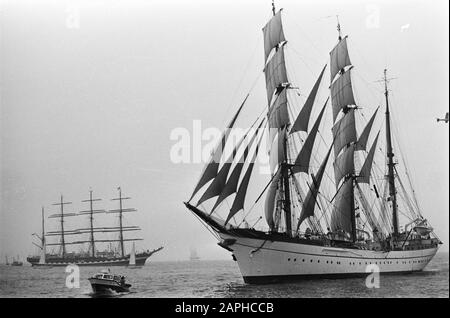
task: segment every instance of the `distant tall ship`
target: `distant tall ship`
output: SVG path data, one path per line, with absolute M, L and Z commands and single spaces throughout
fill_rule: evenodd
M 191 261 L 195 261 L 200 260 L 200 257 L 199 257 L 195 248 L 191 248 L 190 253 L 190 259 Z
M 7 265 L 14 266 L 23 266 L 23 262 L 21 261 L 19 256 L 16 257 L 18 258 L 14 258 L 13 256 L 13 259 L 12 263 L 8 264 L 8 263 L 7 261 Z
M 22 266 L 23 264 L 23 262 L 21 261 L 19 256 L 16 257 L 18 258 L 13 257 L 12 260 L 11 264 L 8 259 L 8 257 L 6 254 L 5 259 L 5 265 L 12 266 Z
M 162 247 L 149 251 L 135 253 L 134 242 L 143 239 L 139 238 L 125 238 L 124 233 L 141 230 L 138 226 L 123 226 L 123 213 L 131 212 L 135 212 L 136 208 L 123 208 L 123 201 L 131 198 L 129 197 L 123 197 L 121 189 L 118 187 L 119 197 L 111 200 L 119 202 L 119 209 L 107 211 L 94 209 L 93 203 L 102 199 L 94 199 L 92 190 L 89 199 L 81 202 L 89 203 L 89 210 L 81 211 L 78 213 L 67 213 L 63 210 L 65 205 L 71 204 L 71 202 L 64 202 L 62 194 L 59 203 L 55 203 L 56 206 L 60 206 L 60 212 L 48 217 L 58 219 L 60 226 L 60 230 L 45 232 L 45 225 L 44 210 L 42 207 L 42 235 L 32 234 L 40 239 L 41 244 L 32 243 L 40 249 L 40 256 L 29 256 L 26 260 L 34 266 L 66 266 L 70 264 L 75 264 L 81 266 L 123 266 L 127 265 L 136 266 L 140 266 L 144 265 L 147 259 L 155 253 L 163 249 Z M 98 213 L 117 214 L 119 219 L 119 225 L 112 227 L 94 227 L 94 214 L 100 214 Z M 65 228 L 66 217 L 82 216 L 89 215 L 89 227 L 71 230 Z M 88 244 L 88 248 L 82 252 L 68 252 L 66 247 L 76 245 L 85 245 Z M 118 237 L 113 239 L 96 237 L 102 233 L 118 233 Z M 110 243 L 109 250 L 100 251 L 96 248 L 98 243 Z M 48 246 L 59 246 L 59 253 L 47 253 Z M 126 254 L 125 245 L 126 242 L 133 242 L 131 253 Z M 67 241 L 68 237 L 86 236 L 87 234 L 89 239 L 82 239 Z M 46 242 L 50 237 L 59 237 L 59 242 Z M 118 243 L 118 249 L 112 249 L 112 243 Z
M 219 241 L 219 246 L 231 252 L 241 271 L 244 281 L 248 283 L 266 283 L 309 278 L 365 276 L 368 265 L 377 265 L 381 273 L 403 273 L 423 270 L 435 255 L 441 242 L 422 214 L 415 195 L 407 168 L 394 159 L 394 153 L 388 87 L 389 80 L 385 69 L 383 78 L 385 107 L 384 125 L 385 145 L 378 145 L 380 131 L 373 132 L 378 109 L 369 115 L 369 120 L 357 127 L 357 118 L 363 119 L 361 104 L 356 102 L 352 83 L 354 68 L 350 60 L 346 37 L 342 37 L 338 20 L 339 37 L 336 45 L 330 52 L 330 89 L 328 97 L 311 126 L 310 119 L 326 67 L 322 70 L 303 105 L 296 105 L 298 88 L 290 80 L 285 62 L 285 51 L 290 48 L 283 31 L 282 11 L 276 11 L 273 3 L 273 16 L 263 29 L 265 65 L 264 70 L 268 102 L 267 117 L 260 115 L 242 138 L 230 146 L 229 134 L 247 101 L 248 95 L 226 128 L 203 171 L 191 197 L 184 205 L 213 231 Z M 269 145 L 270 175 L 264 186 L 258 185 L 258 197 L 248 209 L 244 206 L 256 159 L 264 134 Z M 252 212 L 265 218 L 268 227 L 259 231 L 251 226 L 243 226 Z M 318 130 L 331 99 L 331 132 Z M 264 213 L 253 210 L 265 193 Z M 229 157 L 224 155 L 227 145 L 230 149 Z M 405 179 L 400 172 L 400 168 L 405 169 Z M 399 214 L 403 219 L 403 229 L 400 224 Z M 331 153 L 335 161 L 329 165 Z

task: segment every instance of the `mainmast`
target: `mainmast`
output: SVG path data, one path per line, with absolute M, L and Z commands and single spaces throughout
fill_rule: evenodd
M 354 169 L 348 177 L 349 180 L 346 182 L 351 182 L 350 201 L 350 212 L 351 228 L 351 232 L 352 242 L 356 242 L 357 238 L 356 223 L 355 200 L 354 189 L 356 176 Z M 339 17 L 337 14 L 337 24 L 338 38 L 339 42 L 342 41 L 341 24 L 340 26 Z M 341 109 L 345 117 L 352 109 L 357 109 L 358 108 L 347 105 Z M 345 72 L 345 68 L 341 68 L 338 75 L 343 76 Z M 350 139 L 346 147 L 352 147 Z
M 395 179 L 394 171 L 395 165 L 393 158 L 394 156 L 392 145 L 391 127 L 390 122 L 389 99 L 389 94 L 387 84 L 388 84 L 387 73 L 387 69 L 385 69 L 384 72 L 385 95 L 386 103 L 386 113 L 385 111 L 386 119 L 386 134 L 387 146 L 388 168 L 388 174 L 389 190 L 390 200 L 392 201 L 393 233 L 393 237 L 398 237 L 399 232 L 398 225 L 398 211 L 396 194 Z
M 355 207 L 355 197 L 354 190 L 356 179 L 354 157 L 355 151 L 364 149 L 365 147 L 358 148 L 359 140 L 356 130 L 355 119 L 355 113 L 358 109 L 353 92 L 351 72 L 353 68 L 349 55 L 347 45 L 347 36 L 342 37 L 341 28 L 338 15 L 337 18 L 338 43 L 330 53 L 331 86 L 330 87 L 333 112 L 333 126 L 332 130 L 334 143 L 335 157 L 334 163 L 335 181 L 337 189 L 330 225 L 333 232 L 345 232 L 350 234 L 353 242 L 357 241 L 357 229 Z

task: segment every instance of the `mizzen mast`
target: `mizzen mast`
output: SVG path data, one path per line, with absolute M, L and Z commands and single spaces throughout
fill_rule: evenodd
M 395 165 L 393 158 L 394 156 L 392 144 L 391 127 L 390 119 L 389 102 L 389 93 L 387 84 L 389 80 L 387 77 L 387 69 L 385 69 L 383 81 L 384 81 L 385 88 L 386 112 L 385 111 L 386 119 L 386 136 L 387 146 L 388 170 L 389 193 L 392 204 L 393 230 L 393 236 L 397 238 L 399 233 L 398 224 L 398 212 L 396 192 L 395 181 L 395 177 L 394 173 Z

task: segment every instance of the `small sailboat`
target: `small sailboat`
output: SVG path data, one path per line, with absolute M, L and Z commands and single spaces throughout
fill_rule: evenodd
M 138 266 L 136 265 L 135 248 L 135 244 L 133 241 L 132 248 L 130 254 L 129 262 L 128 267 L 131 268 L 139 268 L 142 266 Z

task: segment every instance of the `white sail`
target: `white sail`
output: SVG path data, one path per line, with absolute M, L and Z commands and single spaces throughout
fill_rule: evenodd
M 371 174 L 372 166 L 375 152 L 378 139 L 379 135 L 379 133 L 378 133 L 375 139 L 367 157 L 361 169 L 360 173 L 358 177 L 358 182 L 363 183 L 369 183 Z
M 296 159 L 292 171 L 294 173 L 304 172 L 306 173 L 309 171 L 310 161 L 315 140 L 321 122 L 328 100 L 327 99 L 314 125 Z
M 347 66 L 351 65 L 351 63 L 347 47 L 347 37 L 343 38 L 330 53 L 330 59 L 331 83 L 337 74 L 343 69 Z
M 361 202 L 363 209 L 363 213 L 364 213 L 369 224 L 371 228 L 374 233 L 378 233 L 378 235 L 382 234 L 382 229 L 373 212 L 373 210 L 360 186 L 357 182 L 356 186 L 358 190 L 360 202 Z
M 353 144 L 345 149 L 341 155 L 337 157 L 333 165 L 335 174 L 336 185 L 337 187 L 339 183 L 346 175 L 354 173 L 354 150 L 355 148 Z
M 275 228 L 274 215 L 276 208 L 277 201 L 276 199 L 279 192 L 278 185 L 279 187 L 279 183 L 281 176 L 281 171 L 280 169 L 273 177 L 266 196 L 265 204 L 264 208 L 266 221 L 271 231 Z
M 227 178 L 231 167 L 238 150 L 247 136 L 250 130 L 250 128 L 245 135 L 241 138 L 230 156 L 226 160 L 223 164 L 221 168 L 211 183 L 198 201 L 197 206 L 205 201 L 217 196 L 219 196 L 225 187 Z
M 331 97 L 333 112 L 333 121 L 334 123 L 340 111 L 345 107 L 351 105 L 357 105 L 354 98 L 351 77 L 351 69 L 349 69 L 338 78 L 330 87 L 331 91 Z
M 136 265 L 135 250 L 135 244 L 133 241 L 132 248 L 130 254 L 129 264 L 130 266 L 134 266 Z
M 377 108 L 361 134 L 357 142 L 356 146 L 356 150 L 366 150 L 367 143 L 373 124 L 379 108 Z
M 283 89 L 277 97 L 272 106 L 270 107 L 268 115 L 269 128 L 275 128 L 279 129 L 285 126 L 290 123 L 287 105 L 288 104 L 287 95 L 286 89 Z
M 286 138 L 286 129 L 281 129 L 283 130 L 279 130 L 279 132 L 273 142 L 270 149 L 269 158 L 270 169 L 271 173 L 275 173 L 278 169 L 279 166 L 285 161 L 286 157 L 284 146 Z
M 247 95 L 243 102 L 223 133 L 221 139 L 219 143 L 214 150 L 209 162 L 205 167 L 197 184 L 189 200 L 190 202 L 195 195 L 204 185 L 217 176 L 219 165 L 227 140 L 232 129 L 244 105 L 247 100 L 249 95 Z
M 326 67 L 326 64 L 321 72 L 306 101 L 291 129 L 291 134 L 298 131 L 302 131 L 307 132 L 308 130 L 308 126 L 313 105 L 314 105 L 316 96 Z
M 267 98 L 269 106 L 271 103 L 273 94 L 279 86 L 284 83 L 287 83 L 288 81 L 285 63 L 284 46 L 281 46 L 269 61 L 266 66 L 264 70 L 266 81 Z
M 257 156 L 258 155 L 259 147 L 262 137 L 258 140 L 254 154 L 249 162 L 247 170 L 240 184 L 231 208 L 225 223 L 226 225 L 232 217 L 241 210 L 244 209 L 244 205 L 248 187 Z
M 245 163 L 251 147 L 258 134 L 259 130 L 263 124 L 264 120 L 263 120 L 249 142 L 244 151 L 244 152 L 239 160 L 236 164 L 227 181 L 216 202 L 211 211 L 211 212 L 215 210 L 219 205 L 224 200 L 229 196 L 237 191 L 238 183 L 244 164 Z
M 317 197 L 321 183 L 330 154 L 332 149 L 331 146 L 316 175 L 312 175 L 313 180 L 307 195 L 302 205 L 302 210 L 297 226 L 297 232 L 302 222 L 305 220 L 305 219 L 314 215 L 314 209 L 315 211 Z
M 333 232 L 344 231 L 348 233 L 352 233 L 352 225 L 351 221 L 353 204 L 352 204 L 351 200 L 353 200 L 353 183 L 352 179 L 348 179 L 341 187 L 336 195 L 335 200 L 334 207 L 332 213 L 330 223 L 331 229 Z
M 341 150 L 347 145 L 353 142 L 356 142 L 357 138 L 356 128 L 355 121 L 355 110 L 351 109 L 348 113 L 333 126 L 332 130 L 334 142 L 335 158 L 336 158 Z
M 271 20 L 267 23 L 263 29 L 264 41 L 265 61 L 267 59 L 271 51 L 281 43 L 285 41 L 285 37 L 284 35 L 281 17 L 281 9 L 273 16 Z

